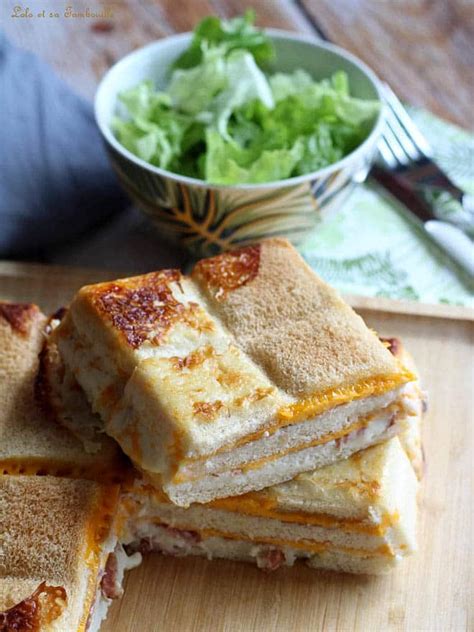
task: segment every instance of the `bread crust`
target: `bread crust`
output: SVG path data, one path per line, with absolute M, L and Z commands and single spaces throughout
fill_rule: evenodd
M 381 376 L 399 372 L 398 364 L 360 317 L 342 300 L 337 291 L 325 284 L 309 267 L 287 240 L 274 238 L 263 241 L 260 246 L 258 269 L 249 279 L 233 288 L 225 288 L 225 260 L 233 260 L 232 252 L 198 263 L 192 273 L 192 277 L 199 285 L 211 304 L 212 309 L 236 338 L 243 349 L 271 378 L 278 387 L 295 396 L 299 397 L 330 388 L 353 384 L 372 376 Z M 206 268 L 212 260 L 221 264 L 216 266 L 221 276 L 206 274 Z
M 127 470 L 129 464 L 116 442 L 104 433 L 103 423 L 99 416 L 93 413 L 82 390 L 69 369 L 65 366 L 58 349 L 54 337 L 54 331 L 68 310 L 63 309 L 60 315 L 56 314 L 51 317 L 46 327 L 46 334 L 43 346 L 39 356 L 39 366 L 35 384 L 35 392 L 37 399 L 46 415 L 65 428 L 81 441 L 86 452 L 93 454 L 100 453 L 105 462 L 110 463 L 110 469 L 120 469 Z
M 33 304 L 28 304 L 12 303 L 0 301 L 0 317 L 3 321 L 8 322 L 12 330 L 25 336 L 27 336 L 30 329 L 39 315 L 39 308 Z

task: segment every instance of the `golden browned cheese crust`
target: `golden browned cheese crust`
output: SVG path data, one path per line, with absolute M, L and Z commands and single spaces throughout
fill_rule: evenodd
M 251 272 L 241 276 L 242 283 L 227 284 L 227 271 L 235 269 L 235 255 L 231 252 L 197 264 L 192 275 L 211 302 L 213 309 L 238 341 L 240 346 L 259 364 L 280 388 L 296 396 L 308 395 L 329 388 L 354 384 L 369 377 L 399 373 L 399 365 L 354 311 L 342 301 L 338 293 L 320 280 L 286 240 L 270 239 L 261 243 L 257 256 L 252 248 L 248 250 L 251 263 L 247 267 Z M 243 248 L 237 256 L 240 261 L 244 255 Z
M 61 586 L 49 586 L 45 582 L 41 582 L 37 589 L 29 596 L 5 611 L 0 613 L 0 632 L 40 632 L 45 629 L 61 615 L 67 603 L 67 594 L 65 588 Z
M 197 263 L 195 267 L 195 273 L 199 275 L 209 287 L 213 289 L 214 295 L 217 300 L 225 300 L 227 294 L 245 285 L 253 280 L 258 274 L 260 265 L 261 245 L 257 245 L 236 249 L 222 255 L 202 260 Z
M 82 289 L 81 294 L 87 295 L 91 304 L 99 314 L 112 324 L 115 330 L 119 331 L 128 344 L 134 348 L 138 348 L 146 341 L 152 344 L 158 344 L 169 329 L 184 316 L 185 308 L 173 295 L 168 284 L 172 282 L 179 282 L 181 275 L 178 270 L 164 270 L 142 276 L 89 286 Z
M 13 331 L 22 334 L 26 336 L 28 333 L 32 324 L 39 315 L 39 310 L 37 306 L 32 304 L 20 304 L 4 302 L 0 302 L 0 319 L 9 323 Z

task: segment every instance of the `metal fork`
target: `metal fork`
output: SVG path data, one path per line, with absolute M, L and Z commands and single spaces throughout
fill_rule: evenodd
M 432 156 L 432 150 L 429 144 L 416 126 L 395 94 L 387 84 L 383 84 L 383 95 L 387 107 L 386 126 L 378 148 L 383 160 L 389 168 L 394 170 L 401 167 L 406 167 L 412 162 L 416 163 Z
M 383 161 L 390 170 L 401 173 L 418 189 L 425 187 L 435 188 L 440 192 L 447 192 L 460 202 L 464 211 L 470 215 L 468 221 L 474 221 L 474 196 L 466 194 L 452 182 L 449 178 L 432 160 L 433 152 L 430 145 L 411 118 L 398 98 L 388 84 L 383 84 L 382 89 L 386 107 L 386 125 L 378 148 Z
M 437 165 L 432 159 L 433 153 L 430 146 L 390 87 L 383 83 L 383 95 L 386 106 L 386 122 L 384 131 L 378 147 L 381 158 L 387 169 L 374 165 L 371 174 L 376 180 L 396 197 L 423 222 L 426 231 L 470 276 L 474 278 L 474 245 L 466 233 L 473 230 L 474 222 L 474 196 L 464 194 Z M 447 205 L 453 198 L 460 203 L 459 212 L 454 215 L 446 211 Z M 438 216 L 444 207 L 445 212 L 442 217 L 443 221 L 439 221 Z

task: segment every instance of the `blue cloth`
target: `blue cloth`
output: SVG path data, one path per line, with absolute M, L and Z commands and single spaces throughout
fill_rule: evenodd
M 100 223 L 129 204 L 110 166 L 94 119 L 92 106 L 77 95 L 44 63 L 33 54 L 15 47 L 0 32 L 0 256 L 40 256 L 45 249 L 56 244 L 62 244 Z

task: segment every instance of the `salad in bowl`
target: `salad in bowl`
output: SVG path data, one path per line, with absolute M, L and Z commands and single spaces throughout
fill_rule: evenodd
M 318 223 L 320 209 L 336 205 L 355 183 L 363 180 L 371 164 L 381 129 L 382 111 L 377 78 L 358 59 L 336 47 L 283 31 L 258 29 L 254 24 L 254 13 L 248 10 L 244 16 L 225 21 L 211 15 L 200 22 L 193 32 L 167 38 L 132 53 L 115 65 L 101 82 L 96 98 L 96 117 L 118 175 L 134 200 L 158 223 L 162 231 L 175 236 L 201 256 L 280 233 L 296 242 Z

